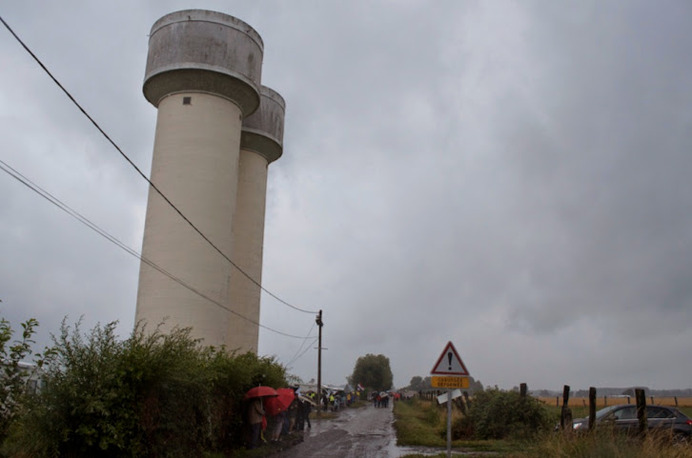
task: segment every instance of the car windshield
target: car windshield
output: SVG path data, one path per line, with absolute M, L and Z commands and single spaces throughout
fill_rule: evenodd
M 620 406 L 615 405 L 617 406 L 612 406 L 601 409 L 600 410 L 596 412 L 596 419 L 599 420 L 606 416 L 607 415 L 614 410 L 620 407 Z

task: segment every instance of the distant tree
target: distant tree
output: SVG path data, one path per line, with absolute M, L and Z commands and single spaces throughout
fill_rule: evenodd
M 411 380 L 408 388 L 415 391 L 426 390 L 431 388 L 431 378 L 432 377 L 428 376 L 424 378 L 420 376 L 414 376 Z
M 423 384 L 423 380 L 422 377 L 418 376 L 414 376 L 410 381 L 409 388 L 412 390 L 418 391 L 422 389 Z
M 475 392 L 483 391 L 484 389 L 482 382 L 480 380 L 476 380 L 472 377 L 468 377 L 470 378 L 469 388 L 468 391 L 472 393 Z
M 352 385 L 360 384 L 365 387 L 381 391 L 387 390 L 392 387 L 393 379 L 393 375 L 390 366 L 389 358 L 381 354 L 377 355 L 372 354 L 368 354 L 357 359 L 353 372 L 349 380 Z

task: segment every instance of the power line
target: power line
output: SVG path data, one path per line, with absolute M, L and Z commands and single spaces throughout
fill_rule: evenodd
M 63 211 L 128 253 L 165 275 L 180 285 L 192 292 L 234 315 L 247 321 L 259 327 L 286 337 L 295 338 L 304 340 L 310 338 L 309 333 L 308 336 L 299 336 L 286 333 L 261 324 L 227 307 L 221 303 L 208 296 L 174 275 L 128 246 L 73 209 L 45 190 L 2 160 L 0 158 L 0 169 Z
M 306 338 L 305 338 L 296 352 L 289 362 L 285 364 L 288 368 L 291 364 L 302 356 L 305 352 L 301 353 L 299 357 L 298 355 L 310 336 L 310 335 L 316 323 L 314 322 L 313 322 L 311 327 L 307 334 Z M 310 345 L 312 345 L 312 342 L 307 348 L 309 349 Z
M 307 347 L 301 353 L 290 360 L 286 365 L 287 368 L 290 368 L 293 363 L 299 359 L 312 348 L 310 348 L 318 339 L 318 337 L 314 337 L 313 339 Z M 307 337 L 305 340 L 307 341 Z
M 54 82 L 83 114 L 120 154 L 137 172 L 171 207 L 189 226 L 203 238 L 206 242 L 235 268 L 253 283 L 270 296 L 279 302 L 297 311 L 305 313 L 313 314 L 318 312 L 299 307 L 288 302 L 279 297 L 264 287 L 236 264 L 222 251 L 175 206 L 169 199 L 137 166 L 122 150 L 76 100 L 71 94 L 57 79 L 47 68 L 42 62 L 20 38 L 0 15 L 0 20 L 7 29 L 19 43 L 31 56 Z

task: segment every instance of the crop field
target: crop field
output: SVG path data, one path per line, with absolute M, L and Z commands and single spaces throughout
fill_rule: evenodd
M 608 406 L 628 403 L 628 396 L 606 397 L 596 397 L 597 409 Z M 651 397 L 647 397 L 646 402 L 650 405 L 676 406 L 675 397 L 653 397 L 653 403 Z M 586 407 L 590 404 L 588 398 L 578 397 L 569 399 L 568 405 L 571 407 Z M 549 406 L 562 406 L 562 396 L 559 397 L 537 397 L 540 401 Z M 692 407 L 692 397 L 677 397 L 677 407 Z M 629 403 L 636 403 L 633 396 L 629 398 Z

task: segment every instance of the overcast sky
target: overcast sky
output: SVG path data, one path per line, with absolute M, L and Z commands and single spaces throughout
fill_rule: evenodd
M 241 18 L 261 34 L 265 48 L 262 81 L 286 99 L 284 156 L 269 167 L 263 283 L 272 293 L 305 309 L 324 310 L 323 381 L 342 385 L 358 357 L 370 353 L 389 356 L 396 386 L 406 386 L 413 375 L 427 376 L 447 341 L 452 341 L 472 375 L 486 385 L 553 389 L 643 385 L 659 389 L 692 387 L 692 59 L 692 3 L 685 1 L 372 1 L 142 1 L 96 2 L 67 0 L 4 2 L 0 15 L 147 176 L 151 166 L 156 110 L 141 96 L 150 27 L 161 15 L 187 8 L 213 9 Z M 137 251 L 141 248 L 148 185 L 73 105 L 4 28 L 0 28 L 0 159 Z M 0 314 L 16 324 L 32 316 L 40 321 L 39 344 L 47 343 L 66 315 L 70 324 L 83 316 L 84 328 L 117 320 L 122 338 L 130 334 L 134 319 L 140 261 L 91 231 L 4 173 L 0 175 Z M 259 347 L 306 381 L 316 377 L 317 355 L 315 339 L 291 339 L 262 329 Z M 263 295 L 261 324 L 290 334 L 315 337 L 314 315 L 297 312 Z

